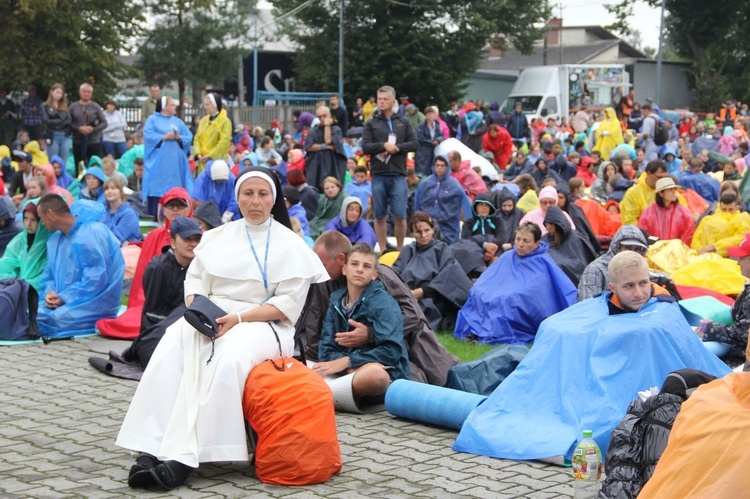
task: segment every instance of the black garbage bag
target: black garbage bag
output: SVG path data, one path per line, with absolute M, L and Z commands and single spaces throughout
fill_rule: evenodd
M 625 416 L 612 432 L 605 460 L 606 477 L 598 494 L 598 499 L 635 499 L 652 475 L 661 456 L 666 448 L 673 423 L 680 411 L 682 404 L 698 386 L 713 380 L 715 376 L 693 369 L 680 369 L 669 374 L 666 379 L 659 394 L 650 397 L 644 401 L 638 398 L 631 402 Z

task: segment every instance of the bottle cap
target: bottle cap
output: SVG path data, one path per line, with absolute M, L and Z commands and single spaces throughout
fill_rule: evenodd
M 593 434 L 592 430 L 584 430 L 583 433 L 583 437 L 586 438 L 592 438 Z

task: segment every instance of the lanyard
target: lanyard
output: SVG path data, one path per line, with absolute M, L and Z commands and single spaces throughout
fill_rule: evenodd
M 393 133 L 393 127 L 391 118 L 387 118 L 387 122 L 391 133 Z
M 262 268 L 258 257 L 251 237 L 246 227 L 247 236 L 251 247 L 252 252 L 256 262 L 258 269 L 261 274 L 266 292 L 268 292 L 267 266 L 269 249 L 270 237 L 270 231 L 272 222 L 272 218 L 269 224 L 269 228 L 266 243 L 264 262 L 264 264 Z

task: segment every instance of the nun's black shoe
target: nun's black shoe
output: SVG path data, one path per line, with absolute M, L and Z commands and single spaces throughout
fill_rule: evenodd
M 132 488 L 147 488 L 156 484 L 151 474 L 151 470 L 161 462 L 156 457 L 146 453 L 141 453 L 136 460 L 136 462 L 130 469 L 128 480 L 128 485 Z
M 170 490 L 183 484 L 192 472 L 193 468 L 176 461 L 167 461 L 158 465 L 150 470 L 152 477 L 156 484 L 165 490 Z

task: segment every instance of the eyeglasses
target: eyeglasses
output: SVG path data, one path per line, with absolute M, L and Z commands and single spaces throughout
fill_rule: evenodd
M 187 208 L 187 206 L 183 204 L 173 203 L 168 204 L 164 205 L 164 209 L 177 210 Z

